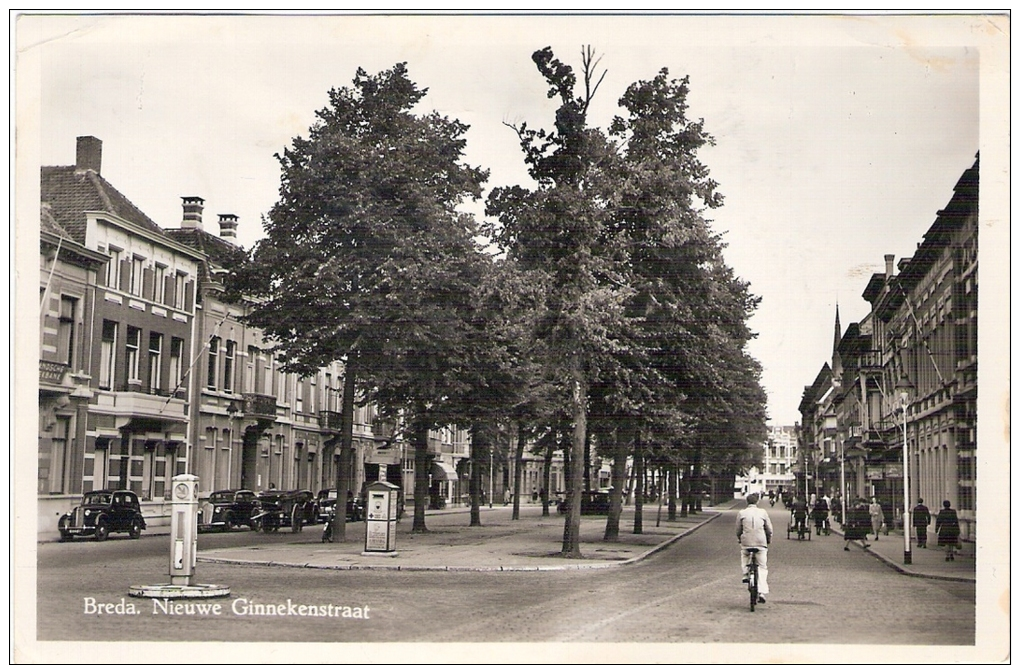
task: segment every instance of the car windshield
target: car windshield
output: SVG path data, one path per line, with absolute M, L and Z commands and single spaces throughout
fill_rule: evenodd
M 209 500 L 215 502 L 230 502 L 233 498 L 233 494 L 230 492 L 215 492 L 209 496 Z
M 98 494 L 88 494 L 83 497 L 83 504 L 90 505 L 110 505 L 112 500 L 112 495 L 107 493 L 100 493 Z

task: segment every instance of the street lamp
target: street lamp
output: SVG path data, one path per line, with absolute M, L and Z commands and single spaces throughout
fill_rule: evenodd
M 489 508 L 492 508 L 493 478 L 493 452 L 492 445 L 490 442 L 490 453 L 489 476 Z
M 914 386 L 906 375 L 904 374 L 897 383 L 895 388 L 900 400 L 903 416 L 902 472 L 903 478 L 903 509 L 904 553 L 903 564 L 911 564 L 912 560 L 910 540 L 910 528 L 908 524 L 909 500 L 908 452 L 907 433 L 907 411 Z

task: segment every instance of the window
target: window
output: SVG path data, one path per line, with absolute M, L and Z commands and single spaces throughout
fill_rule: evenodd
M 214 337 L 210 339 L 208 353 L 207 388 L 215 390 L 218 384 L 217 370 L 218 366 L 218 358 L 220 339 L 219 337 Z
M 108 251 L 110 259 L 107 265 L 106 278 L 106 284 L 108 288 L 116 289 L 120 288 L 121 252 L 120 250 L 111 246 Z
M 181 272 L 177 272 L 174 281 L 174 298 L 174 306 L 178 309 L 186 309 L 185 304 L 185 280 L 188 274 Z
M 226 392 L 232 392 L 233 369 L 234 365 L 236 344 L 233 340 L 227 340 L 225 346 L 225 354 L 223 372 L 223 390 Z
M 139 382 L 139 351 L 141 330 L 129 325 L 127 330 L 126 349 L 127 377 L 128 382 Z
M 75 347 L 74 338 L 78 299 L 62 295 L 60 303 L 60 311 L 58 337 L 58 358 L 74 370 Z
M 273 376 L 273 357 L 271 353 L 265 351 L 264 356 L 264 378 L 263 393 L 269 395 L 274 395 Z
M 137 296 L 141 296 L 143 292 L 145 259 L 136 255 L 132 257 L 130 281 L 130 294 Z
M 295 408 L 295 412 L 303 412 L 303 390 L 304 382 L 302 378 L 298 378 L 296 381 Z
M 250 393 L 255 393 L 260 392 L 257 383 L 256 378 L 257 360 L 259 356 L 259 352 L 257 348 L 253 346 L 247 346 L 247 356 L 246 371 L 244 379 L 245 392 Z
M 70 419 L 58 416 L 51 445 L 49 476 L 50 485 L 49 492 L 55 494 L 64 494 L 67 490 L 69 442 L 70 438 Z
M 169 372 L 170 390 L 171 392 L 175 391 L 180 385 L 181 379 L 184 339 L 174 337 L 171 339 L 170 360 Z
M 163 335 L 151 331 L 149 339 L 149 392 L 153 394 L 158 394 L 160 390 L 161 378 L 161 356 Z
M 325 374 L 323 409 L 327 411 L 334 411 L 333 405 L 332 378 L 330 372 Z
M 101 345 L 100 375 L 99 388 L 111 390 L 113 378 L 115 374 L 115 362 L 116 356 L 115 352 L 117 340 L 117 323 L 104 320 Z
M 318 406 L 318 397 L 317 376 L 313 374 L 310 378 L 310 395 L 311 407 L 310 411 L 313 413 L 317 412 Z
M 165 297 L 165 272 L 166 266 L 157 263 L 154 265 L 153 280 L 153 301 L 160 303 L 164 303 Z

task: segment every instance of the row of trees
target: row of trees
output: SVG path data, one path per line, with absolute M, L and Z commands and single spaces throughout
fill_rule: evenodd
M 516 459 L 531 442 L 550 459 L 559 446 L 568 462 L 568 502 L 562 549 L 566 556 L 580 556 L 579 527 L 584 461 L 592 446 L 615 463 L 607 540 L 618 537 L 626 459 L 684 469 L 684 484 L 707 468 L 736 470 L 753 462 L 765 435 L 765 398 L 758 363 L 747 355 L 748 319 L 758 302 L 722 259 L 723 244 L 703 214 L 723 201 L 696 152 L 712 140 L 701 123 L 687 118 L 688 79 L 671 79 L 667 70 L 630 86 L 619 101 L 624 112 L 606 129 L 590 126 L 587 113 L 603 79 L 591 48 L 582 49 L 580 77 L 546 47 L 532 58 L 559 105 L 551 128 L 514 127 L 534 186 L 497 187 L 488 194 L 484 223 L 462 211 L 462 202 L 480 199 L 489 172 L 463 163 L 466 125 L 435 113 L 417 116 L 412 109 L 427 94 L 410 80 L 404 63 L 373 76 L 359 69 L 351 87 L 330 90 L 330 105 L 319 111 L 307 138 L 297 137 L 278 159 L 282 168 L 280 197 L 264 221 L 265 235 L 232 280 L 234 292 L 254 299 L 249 322 L 263 329 L 287 370 L 306 373 L 338 358 L 346 364 L 342 411 L 341 470 L 349 464 L 355 400 L 376 402 L 385 416 L 401 416 L 415 450 L 414 531 L 425 531 L 429 430 L 452 424 L 469 428 L 472 435 L 471 524 L 479 524 L 482 472 L 500 427 L 517 432 Z M 636 531 L 640 532 L 642 487 L 637 487 Z M 347 475 L 341 472 L 337 490 L 345 496 Z M 345 519 L 338 509 L 336 530 L 342 537 Z

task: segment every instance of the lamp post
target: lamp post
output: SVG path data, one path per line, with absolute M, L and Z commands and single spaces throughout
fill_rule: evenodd
M 904 536 L 904 564 L 912 564 L 912 558 L 910 540 L 910 528 L 908 524 L 909 500 L 909 484 L 907 428 L 907 411 L 910 401 L 913 386 L 908 377 L 904 374 L 897 383 L 896 388 L 903 414 L 902 472 L 903 478 L 903 512 L 902 516 Z
M 492 445 L 490 442 L 490 453 L 489 476 L 489 491 L 488 495 L 489 501 L 489 508 L 492 508 L 493 478 L 493 452 Z
M 845 469 L 845 436 L 840 436 L 840 475 L 841 485 L 840 490 L 841 514 L 841 525 L 846 524 L 846 492 Z

